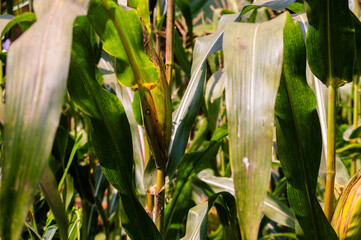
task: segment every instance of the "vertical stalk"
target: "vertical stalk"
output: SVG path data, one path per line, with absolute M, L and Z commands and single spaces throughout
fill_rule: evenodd
M 170 86 L 170 82 L 172 78 L 173 55 L 174 43 L 174 31 L 175 17 L 174 19 L 175 4 L 174 0 L 168 0 L 167 9 L 167 15 L 166 36 L 166 63 L 165 61 L 166 69 L 166 76 L 169 87 Z
M 163 169 L 157 169 L 157 176 L 156 195 L 155 214 L 155 219 L 154 221 L 161 235 L 163 235 L 164 229 L 164 194 L 163 187 L 165 183 L 165 170 Z
M 359 90 L 358 83 L 358 76 L 355 76 L 353 80 L 353 97 L 354 95 L 353 102 L 353 128 L 355 129 L 357 128 L 358 114 L 358 88 Z M 351 165 L 350 172 L 351 177 L 355 174 L 356 170 L 356 163 L 357 157 L 355 156 L 353 156 L 351 161 Z
M 327 167 L 326 184 L 325 201 L 324 210 L 327 220 L 331 221 L 333 210 L 334 191 L 335 169 L 335 136 L 336 114 L 337 90 L 336 84 L 336 80 L 331 78 L 330 83 L 329 89 L 328 110 L 328 125 L 327 148 Z
M 160 22 L 161 18 L 161 0 L 157 0 L 157 10 L 156 23 L 154 27 L 155 28 L 156 40 L 156 52 L 159 57 L 161 57 L 160 54 L 160 33 L 161 29 L 158 29 L 158 26 Z

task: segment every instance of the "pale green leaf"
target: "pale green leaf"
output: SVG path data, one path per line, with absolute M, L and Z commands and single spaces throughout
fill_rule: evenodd
M 7 61 L 6 104 L 5 114 L 4 157 L 2 163 L 2 174 L 0 204 L 2 208 L 0 219 L 0 236 L 6 239 L 19 239 L 24 220 L 35 190 L 40 180 L 45 163 L 48 158 L 59 121 L 65 94 L 65 88 L 69 65 L 73 22 L 76 16 L 86 13 L 88 0 L 62 0 L 52 1 L 38 0 L 34 2 L 38 21 L 9 47 Z M 47 5 L 47 9 L 40 9 L 43 5 Z
M 230 157 L 233 169 L 239 220 L 243 239 L 250 240 L 257 239 L 259 225 L 264 204 L 272 159 L 271 153 L 273 140 L 272 136 L 274 116 L 274 106 L 282 68 L 283 40 L 283 30 L 286 20 L 287 14 L 285 13 L 271 21 L 258 24 L 240 23 L 228 24 L 225 33 L 223 45 L 225 60 L 225 71 L 227 75 L 226 96 L 227 113 L 229 124 Z

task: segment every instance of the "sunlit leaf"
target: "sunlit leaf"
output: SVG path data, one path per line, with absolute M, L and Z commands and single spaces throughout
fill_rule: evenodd
M 227 75 L 226 94 L 227 113 L 229 124 L 230 157 L 232 165 L 239 219 L 243 239 L 257 239 L 259 226 L 268 182 L 272 158 L 271 154 L 272 146 L 273 118 L 274 104 L 281 74 L 283 45 L 283 30 L 286 20 L 287 14 L 283 14 L 275 19 L 261 24 L 238 23 L 228 24 L 225 34 L 223 45 L 225 60 L 225 71 Z
M 277 127 L 276 125 L 278 151 L 283 171 L 287 179 L 288 184 L 287 193 L 289 202 L 296 216 L 300 227 L 296 228 L 297 237 L 300 239 L 337 239 L 336 235 L 326 218 L 316 198 L 316 189 L 322 146 L 321 130 L 316 110 L 316 101 L 311 88 L 307 85 L 306 76 L 306 53 L 301 30 L 298 23 L 289 22 L 285 28 L 283 63 L 283 73 L 275 107 Z
M 124 108 L 118 98 L 114 95 L 104 90 L 99 84 L 96 79 L 95 72 L 95 64 L 91 46 L 89 40 L 80 27 L 74 29 L 74 38 L 68 85 L 68 89 L 73 102 L 86 114 L 90 117 L 92 127 L 91 133 L 93 144 L 95 150 L 103 171 L 109 181 L 119 192 L 122 206 L 121 217 L 122 224 L 129 236 L 133 239 L 159 239 L 160 235 L 152 221 L 136 197 L 133 185 L 133 179 L 132 175 L 133 167 L 133 161 L 132 138 L 129 125 Z

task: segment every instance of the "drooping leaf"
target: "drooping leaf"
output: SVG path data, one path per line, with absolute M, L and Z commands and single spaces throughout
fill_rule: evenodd
M 38 0 L 34 2 L 34 7 L 38 20 L 32 27 L 11 45 L 8 53 L 7 66 L 6 97 L 4 147 L 4 158 L 2 162 L 2 174 L 0 203 L 2 210 L 0 214 L 0 236 L 6 239 L 19 239 L 24 220 L 35 190 L 40 180 L 44 167 L 49 155 L 58 124 L 64 99 L 67 73 L 69 65 L 73 22 L 76 16 L 86 13 L 88 0 L 64 0 L 50 1 Z M 41 5 L 47 5 L 47 9 L 42 9 Z
M 160 235 L 152 221 L 136 197 L 133 185 L 132 170 L 133 172 L 133 161 L 132 138 L 128 121 L 123 106 L 116 96 L 104 90 L 99 84 L 96 79 L 95 72 L 95 64 L 91 46 L 89 40 L 79 26 L 74 29 L 74 39 L 72 51 L 72 57 L 69 76 L 68 89 L 73 102 L 86 114 L 90 117 L 92 127 L 91 133 L 93 144 L 95 150 L 103 171 L 109 181 L 119 192 L 122 205 L 121 218 L 122 224 L 131 239 L 159 239 Z
M 290 209 L 273 195 L 271 193 L 267 193 L 267 196 L 265 200 L 264 205 L 263 213 L 269 218 L 277 223 L 295 229 L 295 217 L 291 209 Z M 224 191 L 231 193 L 233 195 L 235 195 L 233 180 L 232 178 L 218 177 L 212 176 L 205 171 L 201 171 L 197 176 L 199 179 L 205 183 L 216 193 Z
M 36 17 L 34 13 L 28 12 L 17 16 L 12 19 L 11 20 L 1 32 L 1 37 L 5 36 L 10 30 L 13 27 L 17 24 L 19 24 L 21 27 L 26 21 L 27 25 L 30 25 L 36 21 Z M 22 27 L 22 30 L 25 31 L 26 29 Z
M 352 21 L 350 12 L 347 1 L 331 0 L 305 0 L 304 2 L 308 20 L 309 20 L 309 28 L 307 32 L 306 41 L 307 60 L 310 68 L 317 78 L 321 80 L 327 87 L 330 83 L 333 78 L 336 82 L 336 86 L 340 86 L 347 82 L 352 82 L 353 67 L 355 52 L 355 30 Z
M 321 131 L 316 109 L 316 101 L 311 88 L 307 85 L 306 76 L 306 53 L 301 30 L 297 23 L 289 22 L 285 26 L 284 35 L 283 73 L 276 103 L 276 125 L 278 151 L 283 171 L 288 181 L 288 200 L 296 216 L 300 227 L 295 229 L 299 239 L 337 239 L 336 235 L 326 218 L 316 198 L 316 189 L 322 146 Z
M 232 165 L 239 219 L 243 239 L 257 239 L 258 232 L 269 176 L 272 158 L 271 153 L 272 146 L 273 116 L 274 104 L 281 74 L 283 45 L 283 30 L 288 14 L 284 14 L 268 22 L 255 24 L 245 23 L 234 23 L 227 26 L 223 43 L 225 62 L 225 71 L 227 75 L 226 102 L 229 125 L 230 158 Z

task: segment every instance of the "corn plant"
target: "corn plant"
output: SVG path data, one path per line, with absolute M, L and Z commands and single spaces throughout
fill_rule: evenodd
M 0 104 L 1 142 L 0 185 L 0 239 L 190 239 L 358 239 L 360 235 L 359 164 L 361 128 L 359 119 L 359 90 L 361 39 L 360 6 L 358 1 L 332 0 L 239 0 L 218 1 L 160 0 L 55 0 L 7 1 L 1 4 L 0 26 L 3 50 L 0 55 L 2 100 Z

